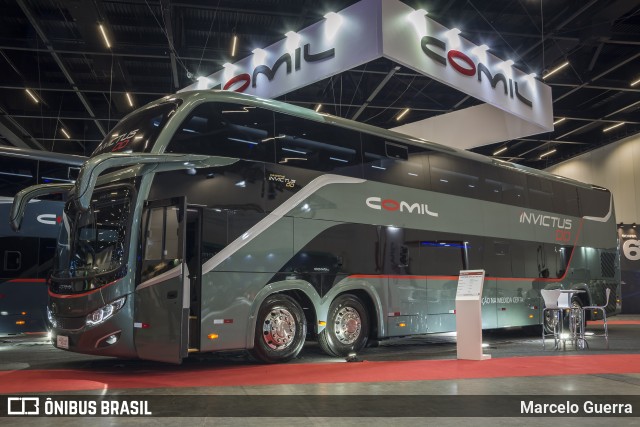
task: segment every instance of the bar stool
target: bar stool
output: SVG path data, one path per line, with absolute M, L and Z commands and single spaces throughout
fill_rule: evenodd
M 593 306 L 586 306 L 582 307 L 583 318 L 586 319 L 586 315 L 587 311 L 594 311 L 601 310 L 603 315 L 604 336 L 606 343 L 606 348 L 609 349 L 608 332 L 606 312 L 606 308 L 608 305 L 611 292 L 611 288 L 606 288 L 606 299 L 604 305 L 600 306 L 595 305 Z M 581 338 L 584 343 L 586 343 L 584 336 L 584 328 L 583 330 L 583 334 Z
M 543 349 L 546 349 L 546 336 L 553 336 L 554 340 L 554 347 L 558 349 L 559 337 L 558 328 L 562 319 L 562 308 L 558 306 L 558 301 L 561 294 L 559 289 L 550 290 L 544 289 L 539 292 L 543 298 L 545 306 L 543 309 L 543 316 L 542 333 Z M 555 319 L 551 333 L 545 333 L 545 321 L 547 312 L 549 312 Z

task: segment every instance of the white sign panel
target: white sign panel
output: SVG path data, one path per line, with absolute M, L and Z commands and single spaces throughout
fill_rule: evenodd
M 327 14 L 325 19 L 296 33 L 290 33 L 286 38 L 264 49 L 256 49 L 252 55 L 227 66 L 223 69 L 183 89 L 187 90 L 216 88 L 241 92 L 267 98 L 274 98 L 382 57 L 380 32 L 380 0 L 365 0 L 336 13 Z
M 460 272 L 456 296 L 456 299 L 481 299 L 485 272 L 484 270 L 464 270 Z
M 460 37 L 459 32 L 445 27 L 431 19 L 426 15 L 397 0 L 384 0 L 382 4 L 382 13 L 383 55 L 392 60 L 474 97 L 529 122 L 536 124 L 541 132 L 553 130 L 552 101 L 550 87 L 514 67 L 486 50 Z

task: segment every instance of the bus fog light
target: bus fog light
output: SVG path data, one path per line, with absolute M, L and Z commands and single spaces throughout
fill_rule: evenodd
M 105 340 L 107 344 L 111 345 L 116 343 L 118 339 L 118 336 L 114 335 L 111 335 Z
M 121 331 L 117 331 L 110 334 L 98 340 L 95 347 L 99 349 L 101 348 L 105 348 L 113 345 L 117 343 L 118 342 L 121 335 Z
M 102 323 L 113 316 L 117 311 L 123 307 L 127 297 L 122 297 L 118 299 L 89 314 L 86 319 L 86 326 L 94 326 Z

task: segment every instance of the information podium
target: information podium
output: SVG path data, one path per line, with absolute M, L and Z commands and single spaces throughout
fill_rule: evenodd
M 481 303 L 485 271 L 483 270 L 461 270 L 459 277 L 456 296 L 456 321 L 457 343 L 457 359 L 480 360 L 490 359 L 491 356 L 483 354 L 482 343 L 482 324 Z

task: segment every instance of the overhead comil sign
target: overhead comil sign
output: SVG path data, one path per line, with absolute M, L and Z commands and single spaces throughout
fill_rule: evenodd
M 381 57 L 382 53 L 379 22 L 380 10 L 380 1 L 363 0 L 337 13 L 328 13 L 323 20 L 295 33 L 289 31 L 284 39 L 263 49 L 254 49 L 253 54 L 233 64 L 226 64 L 223 69 L 189 86 L 182 90 L 205 89 L 225 89 L 255 95 L 265 98 L 274 98 Z M 373 2 L 378 7 L 370 7 Z
M 513 66 L 513 62 L 500 59 L 489 53 L 486 48 L 477 46 L 461 37 L 459 31 L 446 28 L 428 17 L 424 11 L 416 10 L 397 0 L 363 0 L 339 12 L 327 14 L 323 20 L 296 33 L 289 32 L 283 40 L 263 49 L 255 49 L 252 55 L 232 64 L 226 64 L 224 69 L 204 78 L 184 89 L 223 89 L 251 94 L 266 98 L 274 98 L 382 57 L 387 58 L 483 101 L 488 104 L 450 113 L 393 129 L 415 136 L 463 148 L 551 131 L 553 127 L 551 88 Z M 458 126 L 462 120 L 469 126 Z
M 478 46 L 461 37 L 459 30 L 446 28 L 419 11 L 415 11 L 410 7 L 398 1 L 383 1 L 383 52 L 386 57 L 431 77 L 440 82 L 456 88 L 465 93 L 534 123 L 547 130 L 552 130 L 551 88 L 513 66 L 513 62 L 500 59 L 488 52 L 486 46 Z

